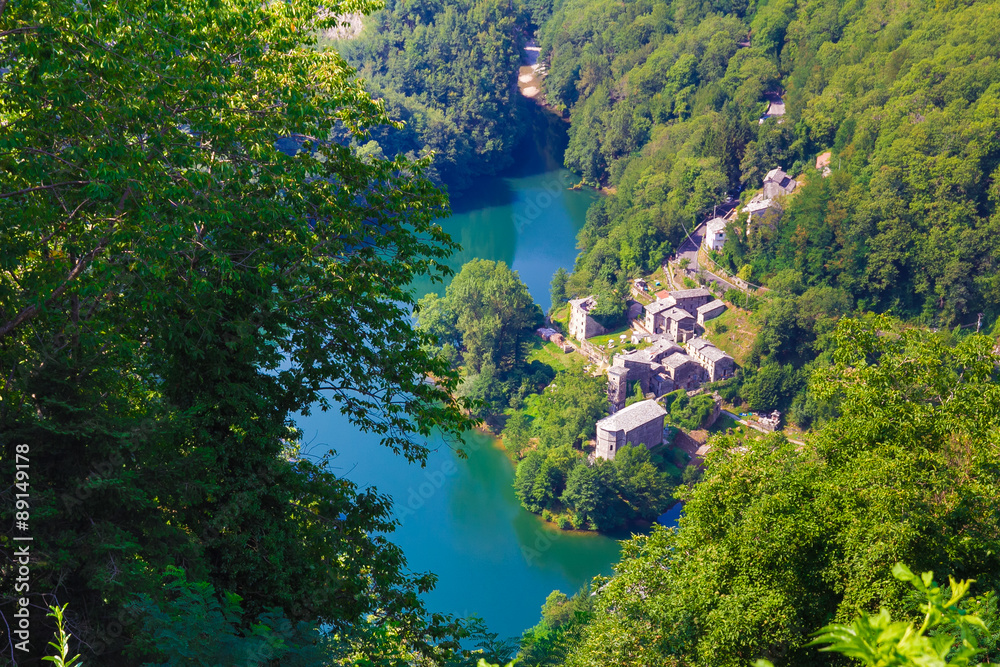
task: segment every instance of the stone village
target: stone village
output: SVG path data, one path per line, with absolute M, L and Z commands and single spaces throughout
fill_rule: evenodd
M 731 377 L 736 367 L 734 359 L 697 334 L 708 320 L 718 316 L 727 308 L 705 288 L 670 291 L 645 308 L 645 315 L 633 321 L 631 343 L 646 345 L 640 349 L 616 353 L 607 369 L 609 409 L 611 415 L 597 422 L 597 443 L 595 454 L 598 458 L 613 459 L 617 451 L 627 444 L 659 445 L 662 441 L 665 410 L 655 399 L 679 389 L 694 391 L 703 384 Z M 569 334 L 584 344 L 587 338 L 605 333 L 603 329 L 589 314 L 596 304 L 596 298 L 591 296 L 570 301 Z M 630 388 L 637 384 L 647 399 L 625 407 Z
M 644 306 L 644 313 L 632 320 L 631 342 L 644 347 L 615 354 L 606 368 L 609 416 L 597 422 L 595 457 L 612 460 L 623 446 L 642 444 L 650 448 L 662 443 L 666 410 L 656 399 L 679 389 L 695 393 L 702 385 L 732 377 L 737 367 L 734 359 L 711 342 L 699 336 L 705 329 L 705 323 L 721 315 L 728 307 L 704 287 L 658 293 L 655 302 Z M 798 183 L 777 167 L 765 176 L 762 190 L 742 210 L 748 214 L 748 221 L 767 213 L 780 215 L 780 198 L 794 190 Z M 579 341 L 583 350 L 587 350 L 587 339 L 607 332 L 590 314 L 598 302 L 594 296 L 570 300 L 568 335 Z M 707 223 L 704 244 L 707 250 L 719 250 L 724 242 L 726 223 L 735 216 L 735 208 L 726 219 L 714 218 Z M 780 413 L 774 413 L 759 420 L 758 430 L 776 430 L 780 424 Z M 625 407 L 630 389 L 638 384 L 645 399 Z M 571 349 L 553 330 L 546 330 L 566 350 Z

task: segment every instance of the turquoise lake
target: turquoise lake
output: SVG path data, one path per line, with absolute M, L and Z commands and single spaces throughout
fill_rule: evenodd
M 607 536 L 561 532 L 521 508 L 512 489 L 514 466 L 489 436 L 474 432 L 466 436 L 467 459 L 462 459 L 438 437 L 427 444 L 433 449 L 425 468 L 409 463 L 378 444 L 378 438 L 358 431 L 338 413 L 319 413 L 297 420 L 304 433 L 303 453 L 316 455 L 335 450 L 334 470 L 362 487 L 372 487 L 392 497 L 399 526 L 389 538 L 402 548 L 412 572 L 432 572 L 439 577 L 437 587 L 425 596 L 428 610 L 466 616 L 477 614 L 501 637 L 516 636 L 539 620 L 541 604 L 553 589 L 572 594 L 596 575 L 610 573 L 620 551 L 617 541 Z M 550 306 L 549 283 L 558 266 L 571 270 L 577 253 L 576 237 L 595 194 L 567 189 L 579 178 L 561 167 L 567 126 L 552 116 L 532 106 L 530 130 L 516 152 L 514 164 L 499 176 L 484 178 L 465 193 L 452 199 L 453 216 L 441 224 L 464 247 L 449 263 L 456 270 L 473 257 L 504 261 L 517 270 L 544 311 Z M 414 285 L 419 296 L 432 287 L 429 282 Z

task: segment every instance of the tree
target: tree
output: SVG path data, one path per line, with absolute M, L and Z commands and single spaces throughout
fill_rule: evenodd
M 551 310 L 556 309 L 568 300 L 567 289 L 566 289 L 569 278 L 569 273 L 563 267 L 559 267 L 553 276 L 551 283 L 550 293 L 551 301 Z
M 627 508 L 619 496 L 614 466 L 611 462 L 599 459 L 591 466 L 580 464 L 572 469 L 566 481 L 565 488 L 560 498 L 561 502 L 574 513 L 574 528 L 589 525 L 595 529 L 605 531 L 620 527 L 627 513 Z
M 597 295 L 597 302 L 590 312 L 589 315 L 602 326 L 609 330 L 617 328 L 626 322 L 628 308 L 625 290 L 618 286 L 601 286 Z
M 584 440 L 594 436 L 596 422 L 607 414 L 606 382 L 601 378 L 588 375 L 581 372 L 567 372 L 559 372 L 555 378 L 542 393 L 530 399 L 531 409 L 536 416 L 535 427 L 542 446 L 546 448 L 568 445 L 578 446 Z
M 569 599 L 565 594 L 557 590 L 551 592 L 543 604 L 541 612 L 542 616 L 542 622 L 549 628 L 556 629 L 564 625 L 572 619 L 573 609 L 569 603 Z
M 310 36 L 333 24 L 341 11 L 371 11 L 375 4 L 259 3 L 236 0 L 178 6 L 153 0 L 124 3 L 25 2 L 0 5 L 0 51 L 5 64 L 0 105 L 0 250 L 6 278 L 0 281 L 0 425 L 5 447 L 26 446 L 32 456 L 33 552 L 47 555 L 32 564 L 31 604 L 42 609 L 50 594 L 71 605 L 67 622 L 87 663 L 134 664 L 154 656 L 122 652 L 158 633 L 177 632 L 177 616 L 153 614 L 154 628 L 126 611 L 140 595 L 163 608 L 167 573 L 181 567 L 190 582 L 242 600 L 234 632 L 249 633 L 275 608 L 292 624 L 321 622 L 342 639 L 338 650 L 377 657 L 390 636 L 405 655 L 447 655 L 448 622 L 427 624 L 416 590 L 432 586 L 432 578 L 406 576 L 401 552 L 376 534 L 392 530 L 389 499 L 355 487 L 320 463 L 299 457 L 293 414 L 335 406 L 412 461 L 425 459 L 424 437 L 437 427 L 456 437 L 471 423 L 452 396 L 459 378 L 409 325 L 409 282 L 424 272 L 443 279 L 442 261 L 456 246 L 433 220 L 447 212 L 446 200 L 422 174 L 423 163 L 365 158 L 325 139 L 341 127 L 363 141 L 367 128 L 390 121 L 335 53 L 316 51 Z M 12 449 L 0 464 L 7 479 L 15 479 Z M 120 635 L 100 634 L 111 624 L 122 626 Z
M 666 395 L 663 403 L 669 411 L 669 417 L 670 421 L 688 430 L 695 430 L 700 428 L 707 420 L 715 408 L 715 400 L 711 395 L 702 394 L 689 398 L 684 390 L 677 390 Z
M 524 360 L 526 345 L 535 328 L 541 325 L 542 315 L 519 276 L 503 262 L 476 259 L 465 264 L 449 285 L 445 297 L 449 310 L 455 314 L 456 326 L 462 341 L 464 364 L 468 372 L 479 373 L 485 363 L 491 363 L 501 374 L 510 371 Z
M 542 465 L 546 457 L 540 452 L 534 450 L 518 463 L 515 476 L 514 485 L 515 493 L 523 506 L 531 512 L 540 513 L 545 507 L 536 501 L 533 491 Z
M 973 582 L 969 580 L 957 582 L 952 577 L 947 591 L 933 581 L 933 572 L 926 572 L 920 576 L 914 575 L 904 564 L 898 563 L 892 569 L 893 576 L 902 581 L 909 582 L 926 601 L 919 607 L 924 616 L 921 626 L 915 629 L 912 624 L 902 621 L 892 622 L 889 612 L 883 608 L 877 616 L 870 616 L 863 612 L 849 625 L 835 623 L 822 628 L 813 643 L 828 645 L 822 651 L 833 651 L 861 661 L 868 666 L 907 667 L 931 663 L 951 667 L 966 667 L 973 664 L 981 665 L 982 652 L 978 635 L 988 634 L 990 630 L 980 615 L 960 608 L 959 603 L 965 596 Z M 773 667 L 768 661 L 758 661 L 759 667 Z M 935 636 L 929 634 L 935 631 L 944 633 Z
M 768 411 L 786 407 L 798 389 L 797 374 L 791 365 L 782 366 L 772 361 L 764 365 L 749 377 L 744 383 L 740 390 L 740 395 L 747 403 L 750 409 L 756 411 Z
M 569 599 L 559 591 L 553 591 L 547 598 L 542 607 L 541 619 L 536 626 L 525 631 L 518 656 L 520 660 L 519 664 L 538 666 L 560 665 L 564 664 L 567 649 L 579 640 L 579 635 L 593 609 L 593 598 L 589 586 L 585 586 Z
M 853 622 L 860 609 L 870 614 L 884 607 L 891 616 L 907 618 L 912 607 L 912 588 L 893 575 L 891 563 L 910 562 L 922 571 L 946 572 L 957 580 L 974 578 L 987 592 L 1000 587 L 1000 519 L 995 512 L 969 512 L 1000 493 L 995 474 L 1000 456 L 994 444 L 1000 435 L 1000 389 L 995 374 L 996 355 L 991 337 L 972 335 L 950 344 L 947 337 L 881 319 L 866 321 L 845 319 L 836 328 L 837 350 L 831 367 L 817 371 L 812 380 L 818 394 L 840 396 L 840 414 L 816 432 L 805 447 L 776 434 L 749 438 L 739 434 L 714 436 L 702 480 L 679 494 L 685 503 L 680 532 L 661 530 L 625 543 L 615 577 L 595 583 L 597 610 L 565 664 L 748 664 L 759 658 L 791 664 L 845 664 L 840 656 L 816 651 L 810 644 L 817 627 Z
M 420 299 L 415 310 L 419 329 L 435 339 L 441 345 L 450 344 L 454 346 L 462 345 L 457 326 L 457 314 L 452 310 L 450 302 L 446 299 L 439 297 L 435 292 L 430 292 Z
M 667 475 L 659 470 L 653 463 L 649 450 L 642 446 L 623 447 L 618 451 L 613 462 L 617 483 L 617 488 L 623 501 L 627 503 L 642 519 L 653 520 L 665 511 L 673 502 L 672 493 L 673 487 Z
M 503 443 L 508 453 L 516 459 L 520 459 L 524 450 L 529 444 L 531 436 L 531 423 L 529 417 L 522 411 L 516 410 L 511 413 L 507 420 L 502 433 Z
M 645 396 L 642 391 L 640 383 L 638 381 L 634 384 L 632 393 L 626 399 L 626 407 L 635 403 L 645 400 Z
M 434 152 L 434 174 L 454 190 L 471 186 L 476 176 L 493 173 L 511 162 L 513 149 L 523 133 L 522 109 L 515 81 L 529 18 L 521 5 L 498 0 L 459 0 L 449 3 L 391 3 L 364 21 L 365 28 L 359 36 L 335 44 L 385 102 L 392 116 L 407 121 L 403 128 L 382 127 L 372 134 L 379 147 L 387 155 Z M 419 76 L 420 72 L 433 72 L 433 76 Z

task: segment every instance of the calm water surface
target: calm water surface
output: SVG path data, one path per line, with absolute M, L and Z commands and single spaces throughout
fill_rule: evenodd
M 551 303 L 549 289 L 552 276 L 559 266 L 571 271 L 577 254 L 576 234 L 584 225 L 587 209 L 597 196 L 590 190 L 573 191 L 567 188 L 579 181 L 579 176 L 561 167 L 566 141 L 566 123 L 532 105 L 530 129 L 514 154 L 514 164 L 498 177 L 484 177 L 466 191 L 452 197 L 453 216 L 441 222 L 442 226 L 463 247 L 447 263 L 456 272 L 467 262 L 475 258 L 503 261 L 519 273 L 543 311 L 547 311 Z M 432 290 L 443 294 L 444 287 L 419 280 L 415 285 L 418 296 Z
M 438 437 L 428 443 L 433 450 L 425 468 L 410 464 L 378 444 L 378 438 L 358 431 L 338 414 L 328 413 L 299 418 L 298 422 L 304 433 L 307 453 L 318 455 L 332 449 L 337 453 L 333 466 L 362 488 L 371 486 L 394 499 L 395 514 L 401 525 L 390 538 L 402 548 L 412 572 L 432 572 L 439 577 L 437 588 L 426 596 L 428 610 L 463 615 L 478 614 L 500 636 L 515 636 L 538 621 L 543 600 L 555 588 L 571 594 L 598 574 L 608 574 L 620 551 L 617 542 L 609 537 L 558 531 L 521 508 L 512 491 L 513 465 L 490 437 L 477 433 L 468 433 L 465 444 L 469 459 L 462 459 Z M 499 177 L 484 178 L 461 197 L 452 198 L 453 216 L 441 224 L 464 248 L 449 264 L 456 270 L 472 258 L 503 260 L 518 271 L 542 309 L 549 308 L 549 282 L 557 267 L 572 268 L 576 255 L 575 236 L 595 195 L 566 189 L 579 179 L 560 167 L 566 138 L 564 123 L 533 107 L 532 129 L 516 154 L 515 164 Z M 418 294 L 426 293 L 432 286 L 427 282 L 416 284 Z

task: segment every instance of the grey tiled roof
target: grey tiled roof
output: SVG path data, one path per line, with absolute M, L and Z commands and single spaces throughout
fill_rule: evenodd
M 728 359 L 733 360 L 730 356 L 714 346 L 707 346 L 701 350 L 702 356 L 714 362 L 717 362 L 724 359 Z
M 677 307 L 675 307 L 663 314 L 663 318 L 680 321 L 687 319 L 693 319 L 693 316 L 687 311 Z
M 692 363 L 697 363 L 694 359 L 687 355 L 680 352 L 676 352 L 660 362 L 665 366 L 671 368 L 677 368 L 682 365 L 689 362 Z
M 646 352 L 650 359 L 669 353 L 682 351 L 682 348 L 672 341 L 664 339 L 662 339 L 655 342 L 642 352 Z
M 662 419 L 666 414 L 666 410 L 654 400 L 645 400 L 629 406 L 608 417 L 597 422 L 597 428 L 613 432 L 622 430 L 629 431 L 648 423 L 655 419 Z
M 668 299 L 661 299 L 663 300 L 658 300 L 653 303 L 646 306 L 645 307 L 647 313 L 652 313 L 657 314 L 675 306 L 676 301 Z
M 726 224 L 726 220 L 720 217 L 716 217 L 709 221 L 708 222 L 706 228 L 707 234 L 711 235 L 725 230 Z
M 726 308 L 725 304 L 722 300 L 716 299 L 697 308 L 697 312 L 700 313 L 708 312 L 720 307 Z
M 697 337 L 690 339 L 687 343 L 687 348 L 694 350 L 699 350 L 707 346 L 712 346 L 712 343 L 703 338 Z
M 724 359 L 728 359 L 732 360 L 732 357 L 722 351 L 709 341 L 702 338 L 695 338 L 690 340 L 687 344 L 690 349 L 698 352 L 701 356 L 714 362 Z
M 711 292 L 705 288 L 693 288 L 695 289 L 677 290 L 669 292 L 669 295 L 677 300 L 682 299 L 708 296 L 712 296 Z

